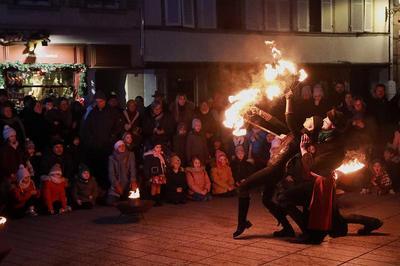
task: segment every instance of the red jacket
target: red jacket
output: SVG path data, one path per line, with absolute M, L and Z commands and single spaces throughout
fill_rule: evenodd
M 22 189 L 19 185 L 12 185 L 11 190 L 12 204 L 14 208 L 22 208 L 28 200 L 32 197 L 38 198 L 40 197 L 40 193 L 36 188 L 33 181 L 31 179 L 30 185 L 26 189 Z M 37 191 L 35 195 L 31 195 L 33 191 Z

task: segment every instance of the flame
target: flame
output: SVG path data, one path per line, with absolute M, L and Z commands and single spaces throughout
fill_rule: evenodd
M 298 73 L 299 74 L 299 78 L 298 81 L 301 82 L 303 82 L 306 78 L 307 80 L 308 75 L 304 69 L 300 69 Z
M 243 115 L 248 108 L 257 101 L 260 95 L 260 90 L 255 88 L 249 88 L 251 89 L 242 90 L 237 94 L 228 98 L 230 103 L 232 104 L 225 112 L 225 119 L 223 123 L 226 127 L 234 129 L 233 134 L 236 136 L 241 136 L 246 134 L 246 130 L 243 128 L 244 124 L 244 120 Z
M 7 221 L 8 220 L 4 217 L 0 216 L 0 225 L 4 225 Z
M 136 191 L 130 191 L 129 194 L 128 198 L 131 199 L 139 199 L 140 197 L 140 193 L 139 189 L 134 190 Z
M 357 159 L 353 159 L 345 163 L 344 163 L 339 167 L 335 170 L 345 174 L 347 174 L 355 172 L 365 167 L 365 165 L 356 158 Z
M 273 64 L 266 64 L 263 72 L 264 81 L 260 83 L 264 85 L 260 88 L 250 88 L 242 90 L 237 94 L 229 97 L 228 99 L 231 105 L 225 112 L 225 119 L 223 123 L 226 127 L 233 129 L 233 135 L 238 136 L 242 136 L 246 134 L 246 129 L 244 129 L 245 121 L 244 116 L 251 106 L 256 105 L 261 98 L 264 92 L 266 97 L 271 100 L 284 94 L 286 88 L 293 89 L 293 85 L 297 82 L 302 82 L 307 78 L 307 74 L 304 69 L 298 70 L 296 64 L 288 60 L 282 59 L 282 52 L 276 48 L 275 41 L 265 41 L 265 44 L 271 48 L 271 53 L 274 60 Z
M 277 85 L 271 85 L 267 87 L 265 92 L 268 98 L 268 99 L 272 100 L 276 97 L 279 97 L 282 93 L 282 92 L 281 88 Z

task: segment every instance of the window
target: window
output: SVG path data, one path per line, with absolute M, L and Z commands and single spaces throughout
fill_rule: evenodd
M 351 0 L 350 24 L 350 30 L 353 32 L 369 32 L 373 31 L 373 0 Z
M 215 29 L 217 27 L 216 14 L 216 0 L 197 0 L 196 2 L 198 25 L 199 28 L 211 28 Z
M 164 0 L 164 9 L 165 21 L 165 25 L 170 26 L 176 26 L 195 27 L 194 6 L 194 0 Z
M 310 22 L 309 11 L 309 0 L 297 0 L 297 6 L 296 4 L 297 12 L 297 30 L 300 31 L 308 32 L 310 28 L 309 27 Z
M 321 3 L 321 31 L 324 32 L 333 32 L 333 5 L 332 0 L 322 0 Z
M 242 13 L 243 8 L 242 4 L 243 4 L 241 0 L 218 0 L 216 1 L 217 7 L 217 12 L 218 28 L 223 29 L 242 29 L 243 24 L 242 21 L 243 16 Z
M 321 12 L 322 10 L 322 4 L 321 0 L 314 0 L 310 1 L 310 31 L 313 32 L 321 32 L 322 20 Z
M 265 28 L 266 30 L 285 31 L 289 31 L 291 27 L 291 9 L 290 0 L 265 0 L 264 5 L 265 10 L 264 11 L 265 21 L 264 19 Z

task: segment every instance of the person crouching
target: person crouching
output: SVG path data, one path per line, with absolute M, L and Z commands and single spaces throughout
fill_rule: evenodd
M 60 164 L 55 164 L 51 169 L 48 175 L 44 175 L 41 177 L 42 183 L 42 193 L 43 199 L 49 213 L 54 214 L 55 212 L 54 207 L 54 203 L 59 202 L 61 203 L 61 207 L 59 210 L 59 214 L 63 214 L 68 211 L 70 211 L 70 207 L 67 204 L 66 189 L 68 182 L 63 176 Z
M 79 167 L 79 174 L 77 179 L 74 184 L 72 191 L 72 196 L 73 200 L 74 208 L 79 209 L 92 209 L 95 204 L 97 196 L 97 184 L 94 178 L 92 177 L 88 167 L 82 163 Z
M 11 186 L 11 191 L 10 189 L 11 197 L 11 203 L 10 212 L 12 217 L 17 218 L 22 218 L 26 214 L 32 216 L 36 216 L 38 215 L 35 209 L 38 204 L 38 200 L 40 196 L 40 192 L 37 190 L 35 185 L 28 170 L 21 164 L 19 168 L 16 176 L 17 182 Z
M 181 165 L 181 160 L 177 155 L 173 155 L 170 159 L 170 168 L 167 172 L 166 195 L 167 201 L 171 203 L 178 204 L 186 204 L 186 196 L 187 186 L 185 173 Z

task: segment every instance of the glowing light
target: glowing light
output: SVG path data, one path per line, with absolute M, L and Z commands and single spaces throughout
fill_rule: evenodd
M 282 91 L 280 87 L 276 85 L 271 85 L 267 87 L 265 92 L 267 96 L 268 99 L 272 100 L 276 97 L 279 97 L 282 93 Z
M 304 69 L 300 69 L 298 75 L 299 73 L 299 77 L 298 81 L 301 82 L 303 82 L 306 78 L 307 80 L 308 75 Z
M 277 66 L 278 64 L 278 69 L 277 67 L 278 72 L 280 75 L 284 75 L 287 70 L 290 74 L 295 75 L 297 74 L 297 70 L 295 64 L 293 62 L 285 60 L 279 60 Z
M 130 191 L 129 194 L 128 198 L 131 199 L 139 199 L 140 197 L 140 193 L 139 189 L 134 190 L 136 191 Z
M 4 217 L 0 216 L 0 226 L 3 225 L 7 222 L 7 219 Z
M 268 81 L 272 81 L 276 79 L 278 75 L 278 71 L 274 68 L 273 67 L 271 64 L 266 64 L 264 72 L 264 78 Z
M 355 172 L 365 167 L 365 164 L 364 164 L 357 159 L 353 159 L 349 161 L 345 163 L 344 163 L 339 167 L 334 171 L 337 171 L 341 173 L 346 174 L 347 174 Z M 338 176 L 335 173 L 335 175 L 336 180 Z

